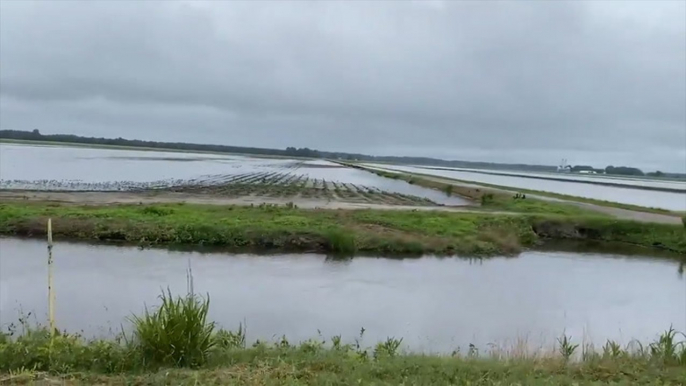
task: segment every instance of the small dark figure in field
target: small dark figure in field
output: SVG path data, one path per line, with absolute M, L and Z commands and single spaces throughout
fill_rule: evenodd
M 524 194 L 516 193 L 514 197 L 513 195 L 513 199 L 526 199 L 526 195 Z

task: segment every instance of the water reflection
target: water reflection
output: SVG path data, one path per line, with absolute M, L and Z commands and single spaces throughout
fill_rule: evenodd
M 399 259 L 367 258 L 343 259 L 310 254 L 269 256 L 208 254 L 79 244 L 57 243 L 54 250 L 58 326 L 73 331 L 83 331 L 88 335 L 107 335 L 121 325 L 132 312 L 142 312 L 144 304 L 156 304 L 160 289 L 168 287 L 175 293 L 186 292 L 186 270 L 190 260 L 193 270 L 195 291 L 212 295 L 211 318 L 227 328 L 235 328 L 243 321 L 247 322 L 249 338 L 270 340 L 285 334 L 292 342 L 316 337 L 318 329 L 325 338 L 342 333 L 344 339 L 352 340 L 365 328 L 365 345 L 390 337 L 403 337 L 406 349 L 448 353 L 472 343 L 479 347 L 524 339 L 533 346 L 552 345 L 562 331 L 580 339 L 601 344 L 608 338 L 625 343 L 634 338 L 649 342 L 660 332 L 672 325 L 679 330 L 686 330 L 686 289 L 684 279 L 674 272 L 684 270 L 679 261 L 650 257 L 543 251 L 527 252 L 515 258 L 474 259 L 441 258 Z M 0 324 L 15 322 L 20 307 L 26 312 L 35 311 L 38 320 L 44 320 L 46 307 L 45 243 L 33 240 L 0 239 Z
M 455 206 L 472 204 L 467 200 L 454 196 L 448 196 L 442 192 L 410 184 L 405 181 L 387 179 L 365 171 L 345 167 L 323 160 L 310 160 L 274 159 L 239 156 L 127 150 L 0 144 L 0 189 L 113 191 L 163 188 L 185 186 L 219 186 L 229 183 L 251 181 L 255 184 L 261 180 L 255 176 L 269 177 L 271 183 L 280 184 L 287 180 L 293 183 L 303 178 L 310 188 L 316 179 L 321 188 L 323 181 L 347 184 L 340 189 L 356 192 L 373 190 L 374 194 L 381 191 L 424 198 L 438 204 Z

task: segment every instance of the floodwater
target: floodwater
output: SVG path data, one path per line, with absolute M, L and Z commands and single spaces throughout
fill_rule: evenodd
M 449 353 L 458 348 L 466 349 L 470 343 L 485 349 L 490 344 L 512 347 L 523 341 L 532 349 L 553 346 L 556 338 L 564 332 L 576 341 L 602 345 L 607 338 L 628 344 L 633 338 L 649 342 L 670 326 L 682 331 L 686 330 L 686 282 L 681 275 L 678 262 L 654 257 L 541 251 L 523 253 L 519 257 L 482 260 L 428 257 L 417 259 L 358 258 L 342 261 L 319 255 L 285 255 L 271 256 L 211 254 L 63 243 L 54 246 L 56 306 L 56 320 L 59 328 L 92 336 L 109 336 L 128 326 L 127 317 L 157 303 L 160 290 L 168 287 L 177 295 L 187 291 L 187 266 L 192 266 L 195 292 L 211 295 L 211 318 L 225 328 L 235 328 L 242 322 L 246 323 L 249 342 L 258 339 L 273 341 L 284 335 L 292 342 L 318 337 L 318 330 L 325 339 L 340 334 L 349 343 L 365 328 L 363 344 L 367 346 L 390 337 L 403 338 L 403 350 Z M 20 311 L 34 315 L 29 320 L 45 321 L 47 297 L 46 245 L 42 241 L 0 238 L 0 322 L 3 326 L 16 321 Z
M 89 182 L 125 181 L 144 182 L 171 179 L 191 179 L 206 175 L 223 174 L 236 174 L 265 171 L 293 161 L 288 160 L 252 158 L 238 156 L 176 152 L 103 149 L 81 147 L 43 146 L 8 144 L 0 144 L 0 177 L 4 180 L 79 180 Z
M 499 175 L 504 175 L 522 177 L 536 177 L 574 181 L 618 184 L 632 186 L 637 186 L 654 187 L 681 191 L 686 190 L 686 180 L 665 179 L 650 177 L 642 177 L 596 174 L 559 173 L 551 172 L 523 172 L 503 170 L 472 169 L 464 168 L 451 168 L 441 167 L 421 166 L 417 165 L 416 167 L 438 170 L 447 169 L 469 172 L 485 173 L 486 174 L 491 173 Z
M 629 186 L 621 187 L 598 185 L 574 181 L 561 181 L 529 178 L 520 176 L 495 175 L 472 171 L 432 169 L 422 167 L 374 164 L 367 164 L 368 166 L 386 170 L 425 174 L 468 181 L 498 185 L 507 187 L 536 190 L 627 204 L 679 211 L 686 211 L 686 193 L 645 190 Z
M 233 176 L 252 173 L 277 172 L 286 175 L 303 175 L 310 179 L 324 180 L 375 188 L 382 191 L 422 197 L 443 205 L 470 205 L 467 200 L 455 196 L 449 197 L 441 192 L 377 176 L 372 173 L 345 167 L 323 160 L 299 160 L 276 158 L 255 158 L 242 156 L 195 153 L 106 149 L 79 147 L 43 146 L 8 144 L 0 144 L 0 188 L 25 189 L 82 190 L 118 190 L 122 186 L 145 187 L 155 187 L 186 183 L 214 184 Z

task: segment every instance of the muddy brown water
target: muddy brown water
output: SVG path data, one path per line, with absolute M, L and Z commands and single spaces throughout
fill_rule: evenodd
M 627 344 L 633 338 L 649 342 L 671 325 L 679 330 L 686 331 L 686 282 L 678 261 L 654 256 L 545 251 L 527 252 L 515 258 L 471 259 L 426 257 L 417 259 L 357 258 L 349 260 L 332 259 L 321 255 L 276 255 L 268 256 L 170 251 L 58 242 L 54 248 L 55 267 L 56 311 L 58 327 L 90 336 L 111 336 L 128 326 L 127 317 L 143 311 L 145 305 L 155 305 L 161 289 L 169 287 L 177 295 L 187 291 L 187 267 L 191 263 L 196 293 L 211 294 L 211 319 L 228 328 L 235 328 L 242 322 L 247 324 L 249 342 L 258 339 L 273 341 L 284 335 L 292 342 L 341 334 L 345 341 L 352 342 L 365 327 L 363 344 L 369 345 L 389 337 L 403 337 L 403 350 L 450 353 L 458 347 L 464 350 L 471 343 L 485 350 L 492 344 L 511 347 L 523 342 L 531 349 L 554 346 L 556 337 L 565 332 L 579 343 L 583 341 L 601 345 L 610 338 Z M 3 238 L 0 242 L 0 323 L 5 328 L 22 314 L 31 313 L 30 321 L 45 323 L 47 297 L 46 245 L 43 241 Z

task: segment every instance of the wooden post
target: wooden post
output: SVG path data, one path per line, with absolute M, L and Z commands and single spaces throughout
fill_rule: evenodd
M 54 336 L 56 329 L 55 325 L 54 306 L 55 298 L 54 294 L 53 281 L 53 262 L 52 251 L 53 245 L 52 232 L 52 228 L 51 219 L 48 219 L 47 229 L 48 247 L 47 245 L 48 253 L 48 309 L 49 325 L 50 333 Z

